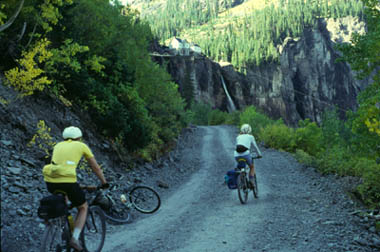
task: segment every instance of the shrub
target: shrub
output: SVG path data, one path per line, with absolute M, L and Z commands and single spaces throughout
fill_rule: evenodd
M 225 124 L 232 125 L 238 125 L 240 121 L 240 112 L 236 111 L 229 113 L 226 119 Z
M 243 110 L 240 115 L 240 125 L 247 123 L 251 125 L 253 134 L 257 134 L 258 135 L 258 139 L 261 140 L 260 137 L 261 137 L 259 133 L 263 128 L 274 123 L 274 121 L 265 115 L 256 111 L 256 107 L 250 106 Z
M 21 92 L 22 96 L 32 95 L 36 90 L 41 91 L 52 82 L 47 77 L 43 75 L 44 71 L 39 66 L 52 56 L 51 52 L 46 49 L 50 43 L 48 40 L 44 39 L 36 43 L 35 47 L 28 51 L 22 53 L 23 58 L 16 60 L 20 67 L 16 67 L 5 72 L 5 76 L 9 82 L 17 91 Z
M 368 205 L 372 207 L 376 207 L 379 208 L 380 206 L 380 182 L 379 184 L 380 178 L 380 164 L 376 164 L 375 160 L 370 160 L 366 159 L 368 160 L 362 160 L 360 161 L 360 165 L 365 165 L 363 172 L 362 179 L 363 177 L 363 182 L 362 184 L 358 186 L 358 190 L 364 202 Z
M 227 112 L 223 112 L 219 110 L 215 109 L 209 113 L 208 125 L 218 125 L 225 124 L 228 119 L 229 115 Z
M 314 157 L 310 155 L 301 149 L 296 149 L 295 156 L 295 157 L 297 160 L 299 162 L 307 166 L 315 167 L 314 166 L 316 165 L 316 161 Z
M 40 148 L 39 149 L 43 150 L 45 154 L 45 158 L 49 158 L 51 154 L 53 148 L 56 143 L 50 134 L 51 129 L 46 125 L 44 120 L 40 120 L 37 124 L 37 129 L 36 133 L 32 138 L 27 145 L 29 147 L 33 146 L 37 146 Z
M 277 123 L 269 125 L 262 129 L 259 133 L 259 138 L 264 142 L 266 147 L 269 147 L 277 149 L 281 149 L 283 150 L 292 152 L 295 148 L 294 137 L 294 131 L 293 129 L 288 127 L 280 121 L 277 122 Z
M 355 176 L 358 175 L 355 171 L 353 167 L 355 166 L 355 157 L 353 157 L 352 153 L 348 151 L 348 149 L 342 146 L 336 145 L 333 147 L 320 152 L 317 155 L 317 167 L 321 172 L 325 174 L 330 173 L 335 173 L 342 176 L 349 175 Z
M 304 150 L 306 152 L 311 155 L 315 155 L 320 151 L 321 145 L 321 138 L 322 132 L 315 122 L 311 122 L 309 121 L 311 120 L 307 119 L 303 121 L 298 122 L 300 127 L 296 129 L 295 134 L 295 141 L 297 148 Z
M 194 102 L 191 107 L 191 110 L 193 114 L 192 121 L 193 124 L 200 125 L 208 125 L 209 121 L 209 114 L 210 114 L 212 110 L 210 105 L 208 104 L 200 103 L 196 103 Z
M 330 147 L 337 144 L 343 144 L 343 140 L 344 135 L 349 137 L 350 131 L 345 125 L 343 121 L 339 119 L 337 109 L 332 109 L 334 110 L 327 110 L 323 112 L 322 119 L 321 127 L 322 131 L 322 142 L 324 146 Z

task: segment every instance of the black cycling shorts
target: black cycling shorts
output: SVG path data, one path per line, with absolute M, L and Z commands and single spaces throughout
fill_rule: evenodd
M 54 183 L 46 182 L 47 188 L 50 193 L 56 193 L 56 191 L 61 191 L 65 192 L 69 199 L 73 205 L 73 206 L 77 207 L 85 203 L 86 201 L 85 194 L 83 190 L 80 187 L 78 183 Z

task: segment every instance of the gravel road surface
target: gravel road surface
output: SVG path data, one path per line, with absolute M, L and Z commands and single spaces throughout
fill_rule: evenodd
M 296 162 L 289 154 L 262 148 L 263 158 L 256 161 L 259 189 L 259 198 L 255 200 L 250 192 L 247 205 L 240 204 L 236 190 L 229 190 L 223 182 L 224 173 L 235 166 L 233 155 L 236 132 L 235 127 L 221 126 L 201 127 L 201 145 L 188 154 L 198 161 L 199 170 L 184 180 L 178 188 L 163 198 L 162 207 L 155 214 L 145 216 L 128 225 L 118 226 L 107 234 L 104 251 L 154 252 L 169 251 L 185 252 L 196 251 L 269 251 L 277 252 L 294 251 L 379 251 L 380 240 L 377 232 L 369 233 L 367 223 L 353 214 L 356 210 L 354 202 L 345 194 L 340 179 L 331 176 L 323 177 L 310 168 L 306 168 Z

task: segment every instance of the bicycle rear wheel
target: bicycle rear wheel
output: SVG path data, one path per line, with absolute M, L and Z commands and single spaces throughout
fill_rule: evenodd
M 89 209 L 88 214 L 84 228 L 82 232 L 81 238 L 84 246 L 84 250 L 87 252 L 100 252 L 102 249 L 104 244 L 106 232 L 106 228 L 105 217 L 103 212 L 100 207 L 96 206 L 90 206 Z
M 257 178 L 256 174 L 255 174 L 253 182 L 253 186 L 252 190 L 253 192 L 254 198 L 258 198 L 258 189 Z
M 41 245 L 40 252 L 71 252 L 72 250 L 69 243 L 71 236 L 68 220 L 64 217 L 59 217 L 61 218 L 52 220 L 50 224 L 48 224 L 44 232 Z
M 238 193 L 239 199 L 242 204 L 244 204 L 247 202 L 249 189 L 245 173 L 240 173 L 238 177 Z
M 137 210 L 142 213 L 144 213 L 148 214 L 156 212 L 159 208 L 161 203 L 160 197 L 157 191 L 156 191 L 152 188 L 147 186 L 139 185 L 141 186 L 136 186 L 130 191 L 129 196 L 130 201 L 135 208 Z
M 104 213 L 104 215 L 108 221 L 119 224 L 123 224 L 131 222 L 131 211 L 130 213 L 131 208 L 131 204 L 128 202 L 123 202 L 119 197 L 115 199 L 111 198 L 111 196 L 109 196 L 112 203 L 109 209 L 103 209 Z

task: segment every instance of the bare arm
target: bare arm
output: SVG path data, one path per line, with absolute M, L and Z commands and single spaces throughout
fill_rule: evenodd
M 97 162 L 95 158 L 93 157 L 89 158 L 87 160 L 89 163 L 92 169 L 92 170 L 100 180 L 102 184 L 106 184 L 107 182 L 104 176 L 103 172 Z
M 254 137 L 253 138 L 252 145 L 254 146 L 256 150 L 258 155 L 261 156 L 262 156 L 260 149 L 258 147 Z

